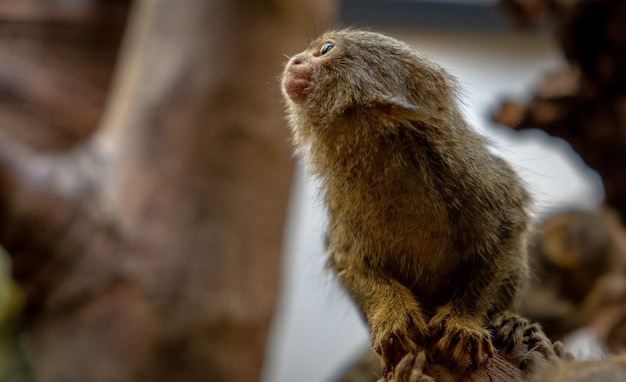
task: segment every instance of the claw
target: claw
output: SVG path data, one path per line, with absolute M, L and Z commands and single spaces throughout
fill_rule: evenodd
M 483 365 L 486 360 L 494 354 L 495 349 L 491 342 L 491 333 L 478 322 L 466 318 L 447 315 L 445 317 L 435 318 L 431 321 L 431 327 L 434 333 L 438 332 L 439 336 L 434 346 L 432 357 L 439 362 L 443 362 L 447 364 L 451 370 L 460 365 L 465 365 L 475 369 Z

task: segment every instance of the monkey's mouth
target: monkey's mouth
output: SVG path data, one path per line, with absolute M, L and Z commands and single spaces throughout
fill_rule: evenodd
M 311 74 L 310 70 L 304 70 L 290 66 L 286 72 L 283 81 L 283 85 L 285 92 L 294 103 L 301 103 L 305 101 L 310 89 L 311 79 Z

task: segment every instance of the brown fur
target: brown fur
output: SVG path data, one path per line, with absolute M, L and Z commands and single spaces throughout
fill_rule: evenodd
M 489 332 L 484 328 L 490 316 L 509 308 L 527 272 L 525 238 L 529 219 L 527 215 L 528 196 L 514 172 L 503 160 L 490 153 L 484 139 L 467 126 L 456 103 L 453 81 L 444 70 L 404 43 L 376 33 L 350 30 L 327 33 L 312 43 L 307 50 L 293 57 L 286 66 L 283 77 L 283 89 L 297 149 L 309 162 L 313 173 L 319 176 L 330 213 L 329 234 L 330 265 L 360 308 L 371 330 L 372 344 L 388 368 L 392 368 L 406 353 L 427 350 L 430 357 L 455 363 L 469 357 L 474 365 L 482 363 L 493 351 Z M 326 42 L 334 45 L 322 54 Z

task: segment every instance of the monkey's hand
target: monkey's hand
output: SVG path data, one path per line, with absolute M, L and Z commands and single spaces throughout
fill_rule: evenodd
M 372 346 L 375 351 L 380 355 L 387 370 L 392 370 L 399 361 L 408 353 L 424 349 L 428 340 L 428 328 L 421 311 L 415 302 L 410 305 L 400 306 L 393 304 L 383 304 L 370 318 L 370 323 Z
M 468 357 L 470 362 L 470 367 L 475 368 L 483 364 L 488 358 L 494 354 L 495 350 L 491 340 L 491 336 L 487 329 L 483 327 L 481 319 L 456 315 L 451 306 L 447 305 L 440 308 L 435 316 L 430 320 L 429 325 L 430 333 L 434 343 L 432 356 L 435 360 L 449 363 L 453 366 L 467 364 Z

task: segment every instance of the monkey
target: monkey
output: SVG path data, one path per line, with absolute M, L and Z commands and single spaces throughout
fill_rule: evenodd
M 323 198 L 329 214 L 327 234 L 328 265 L 357 305 L 369 328 L 371 345 L 389 371 L 408 353 L 427 352 L 429 358 L 454 365 L 469 364 L 472 368 L 482 364 L 495 352 L 486 324 L 493 315 L 512 308 L 517 293 L 527 276 L 526 238 L 530 225 L 531 198 L 521 180 L 509 164 L 490 151 L 487 140 L 467 124 L 457 103 L 455 80 L 445 70 L 405 43 L 376 32 L 347 29 L 327 32 L 289 60 L 282 74 L 282 91 L 296 152 L 320 181 Z

